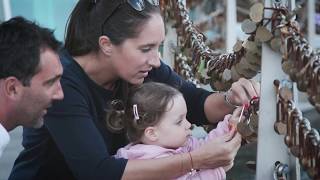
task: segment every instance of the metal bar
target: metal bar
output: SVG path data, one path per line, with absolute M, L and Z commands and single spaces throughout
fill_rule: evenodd
M 166 28 L 167 32 L 166 33 L 166 37 L 164 41 L 163 58 L 162 60 L 168 65 L 172 67 L 174 67 L 174 54 L 173 47 L 174 49 L 177 45 L 177 36 L 176 29 L 175 29 L 172 27 L 174 23 L 172 22 L 174 21 L 168 21 L 170 22 L 166 22 Z
M 2 0 L 3 8 L 4 15 L 4 19 L 5 21 L 10 19 L 12 16 L 11 9 L 11 5 L 10 0 Z
M 226 7 L 226 38 L 226 51 L 229 53 L 233 52 L 233 46 L 236 42 L 236 34 L 234 28 L 237 23 L 236 16 L 236 1 L 232 0 L 227 0 Z
M 258 134 L 257 155 L 257 166 L 256 179 L 259 180 L 263 179 L 265 180 L 274 179 L 273 175 L 275 166 L 275 162 L 279 161 L 289 165 L 290 171 L 297 171 L 295 164 L 295 157 L 292 161 L 292 156 L 289 152 L 284 142 L 284 135 L 278 135 L 274 130 L 274 125 L 276 118 L 276 94 L 275 89 L 272 82 L 276 79 L 288 79 L 288 76 L 282 71 L 281 66 L 281 56 L 269 48 L 269 46 L 263 43 L 262 48 L 261 81 L 261 91 L 259 117 L 259 130 Z M 272 7 L 274 1 L 270 0 L 265 0 L 265 7 Z M 288 179 L 295 180 L 301 177 L 296 177 L 296 173 L 290 173 Z M 271 11 L 265 11 L 265 17 L 271 17 Z M 275 1 L 281 3 L 287 3 L 288 1 L 285 2 L 280 0 Z M 288 2 L 291 9 L 292 7 L 292 2 Z M 270 73 L 272 72 L 278 72 L 276 73 Z M 294 164 L 292 169 L 292 165 Z

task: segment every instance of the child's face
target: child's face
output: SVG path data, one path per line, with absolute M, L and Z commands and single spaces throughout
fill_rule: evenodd
M 162 147 L 175 149 L 184 145 L 191 134 L 191 126 L 190 122 L 186 119 L 187 110 L 186 103 L 182 95 L 178 95 L 174 97 L 173 101 L 170 102 L 167 107 L 167 112 L 162 116 L 159 124 L 155 126 L 158 137 L 158 145 L 162 146 Z

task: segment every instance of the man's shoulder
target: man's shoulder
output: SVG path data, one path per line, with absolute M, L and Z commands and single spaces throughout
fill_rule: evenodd
M 0 124 L 0 158 L 1 156 L 3 151 L 8 144 L 10 140 L 10 138 L 9 134 L 5 128 L 3 127 L 1 123 Z

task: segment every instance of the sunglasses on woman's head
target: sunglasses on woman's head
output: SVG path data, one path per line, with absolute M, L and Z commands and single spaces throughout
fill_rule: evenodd
M 108 20 L 116 11 L 122 4 L 127 3 L 134 9 L 139 12 L 144 10 L 145 8 L 145 1 L 146 1 L 150 4 L 154 6 L 159 6 L 159 0 L 117 0 L 118 2 L 118 4 L 113 7 L 109 12 L 110 12 L 106 17 L 102 25 L 102 31 L 100 32 L 103 32 L 103 29 L 104 25 Z
M 145 6 L 145 5 L 144 1 L 148 1 L 148 3 L 152 4 L 150 5 L 158 6 L 159 4 L 159 0 L 126 0 L 127 3 L 130 4 L 131 7 L 138 11 L 140 11 L 144 10 Z

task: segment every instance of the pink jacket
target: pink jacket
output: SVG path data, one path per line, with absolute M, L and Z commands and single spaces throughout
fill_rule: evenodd
M 181 147 L 177 149 L 167 149 L 156 145 L 136 144 L 134 145 L 130 144 L 124 147 L 125 148 L 120 148 L 115 156 L 116 158 L 135 159 L 154 159 L 158 158 L 165 157 L 177 154 L 189 152 L 199 147 L 207 141 L 214 138 L 222 135 L 229 132 L 229 120 L 232 115 L 226 115 L 223 121 L 218 123 L 217 128 L 210 131 L 208 135 L 203 139 L 190 138 L 184 147 Z M 223 168 L 220 167 L 215 169 L 208 169 L 200 170 L 197 175 L 193 179 L 200 179 L 204 180 L 208 179 L 213 180 L 226 180 L 226 174 Z M 178 180 L 184 180 L 188 179 L 189 174 L 188 174 L 175 178 Z

